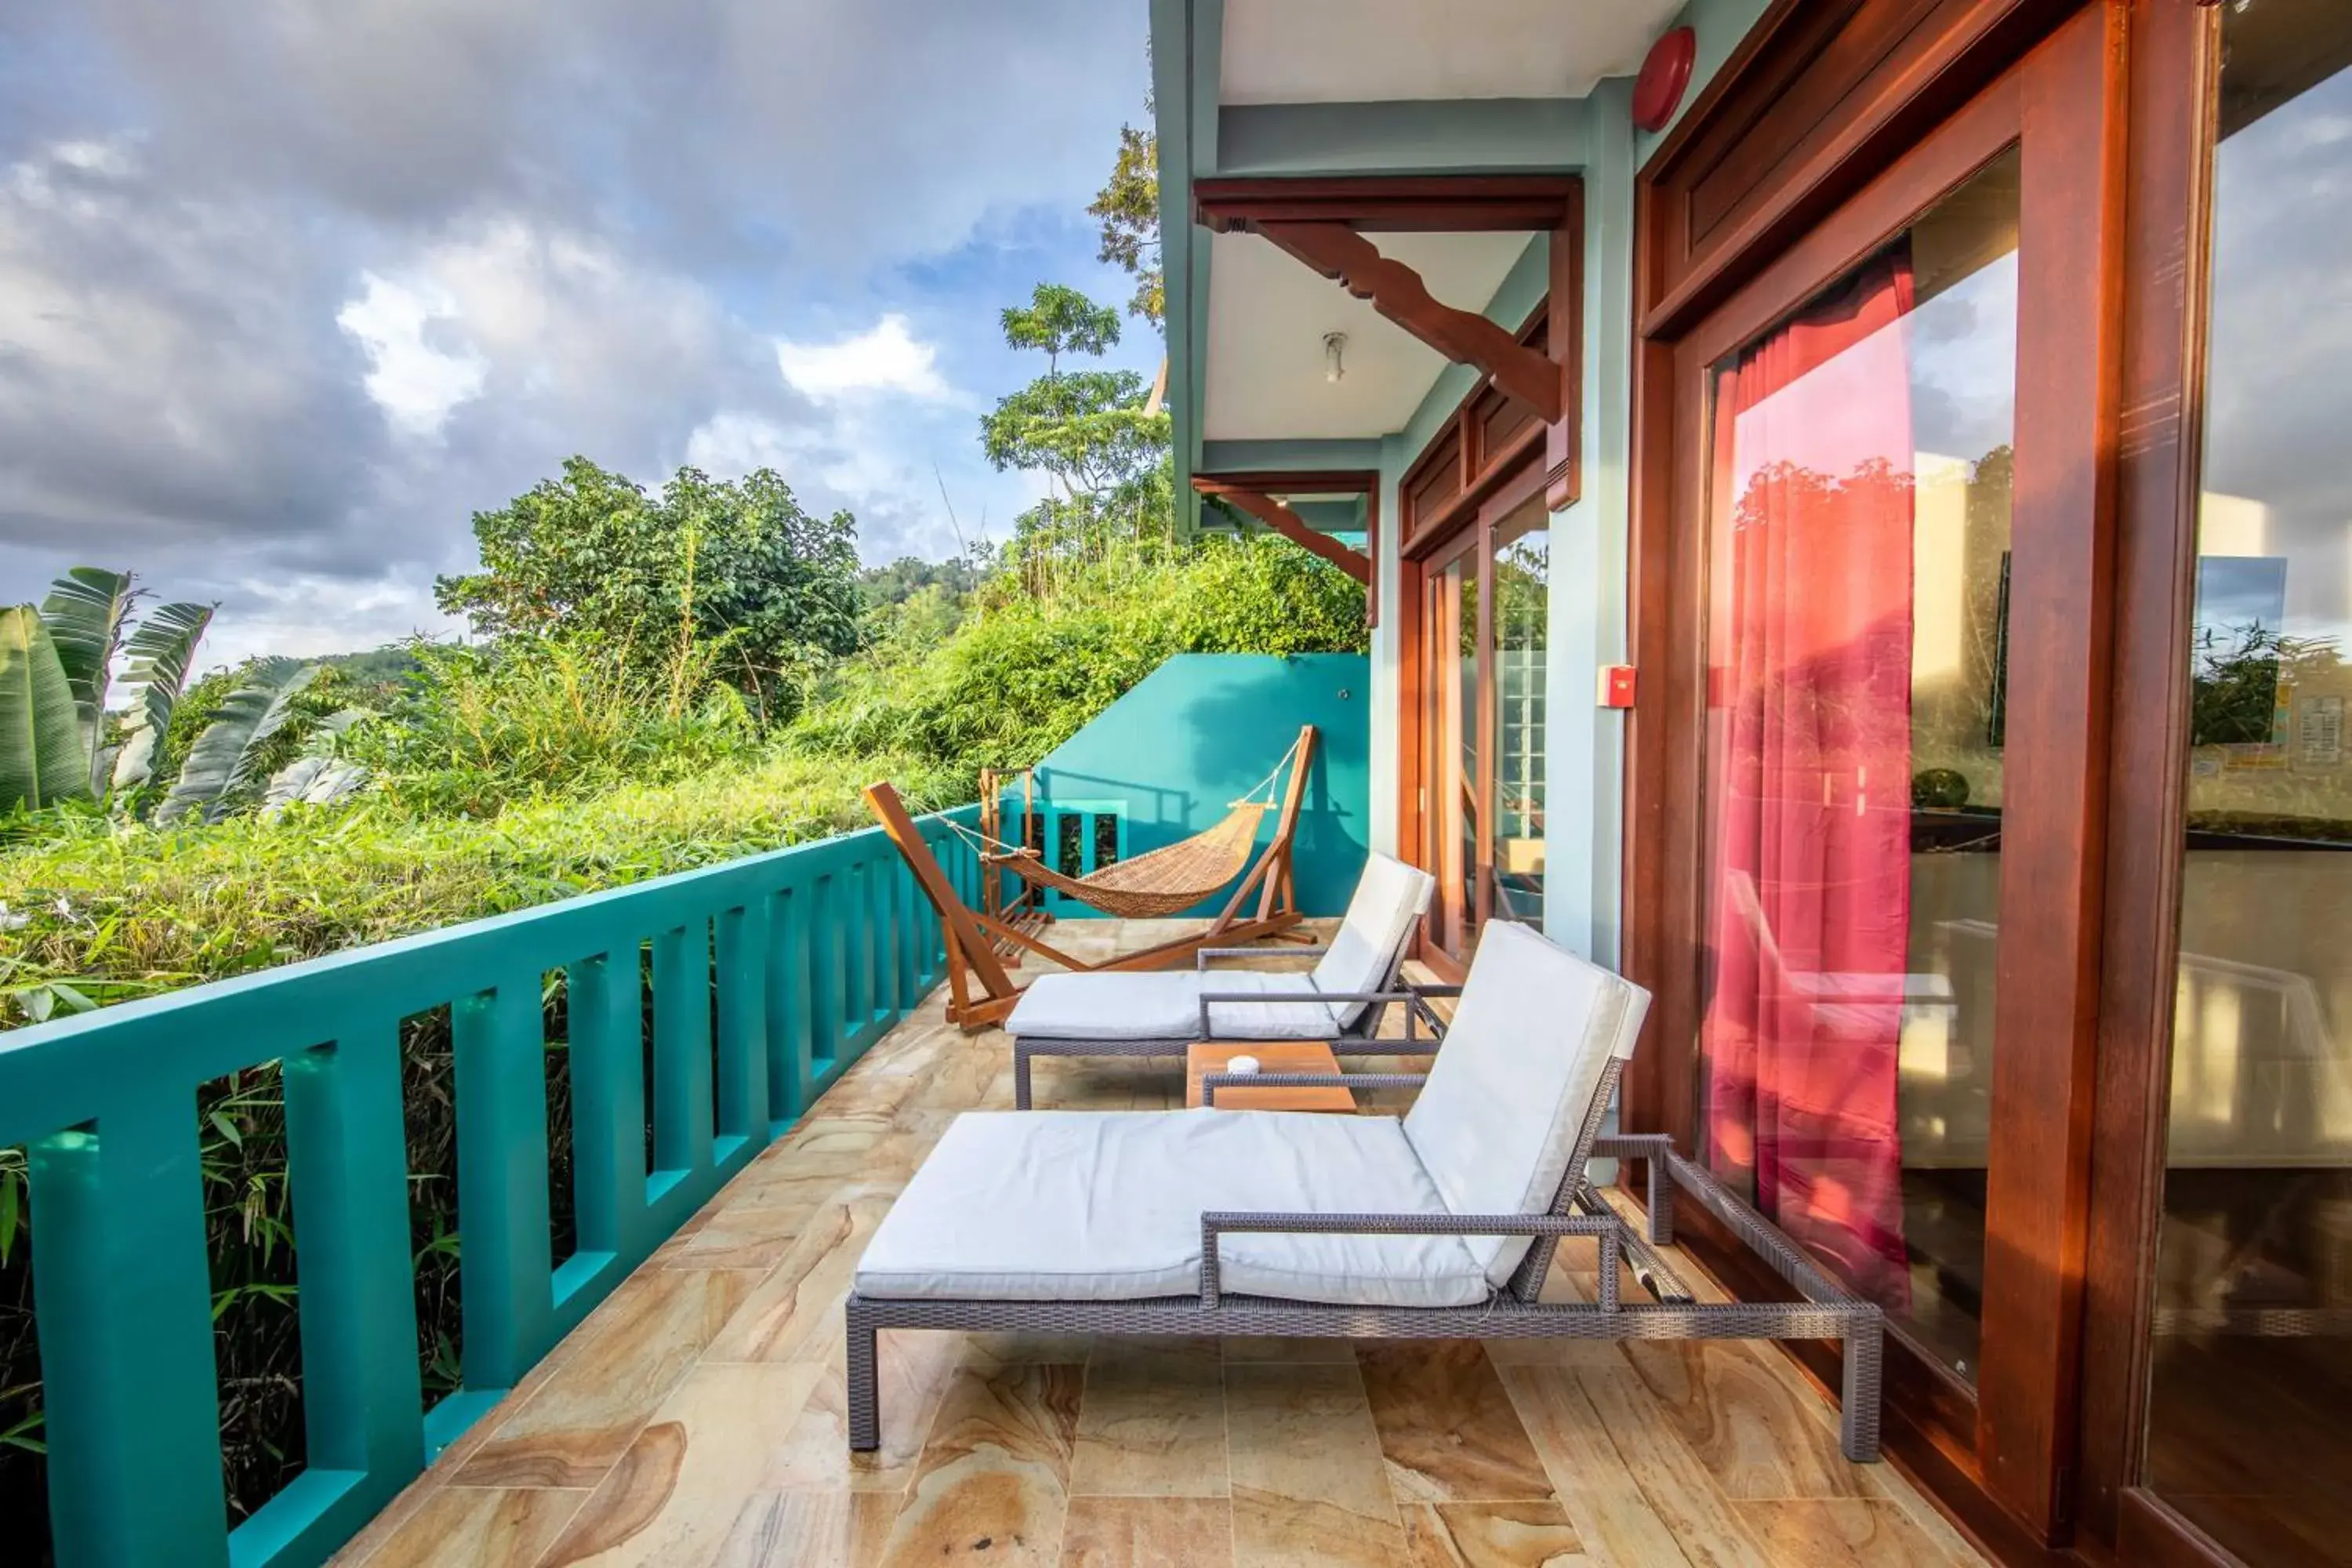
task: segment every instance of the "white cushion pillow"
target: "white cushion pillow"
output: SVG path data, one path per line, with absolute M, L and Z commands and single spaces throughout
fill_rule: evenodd
M 1567 952 L 1524 925 L 1493 920 L 1485 928 L 1443 1045 L 1402 1130 L 1450 1209 L 1458 1214 L 1534 1214 L 1550 1208 L 1609 1058 L 1631 1057 L 1650 995 L 1625 979 Z M 1495 1286 L 1506 1283 L 1530 1245 L 1528 1237 L 1472 1237 L 1468 1244 Z
M 1341 994 L 1378 991 L 1391 981 L 1402 950 L 1430 902 L 1436 883 L 1429 874 L 1376 851 L 1370 855 L 1341 923 L 1311 974 L 1316 990 Z M 1342 1005 L 1339 1021 L 1342 1028 L 1353 1025 L 1367 1005 Z
M 869 1297 L 1108 1301 L 1197 1294 L 1202 1211 L 1446 1213 L 1394 1118 L 1204 1110 L 1161 1112 L 979 1112 L 958 1117 L 919 1169 L 872 1238 L 856 1274 L 856 1289 Z M 1416 1307 L 1475 1305 L 1491 1294 L 1480 1263 L 1458 1237 L 1250 1234 L 1223 1237 L 1221 1280 L 1225 1290 L 1308 1301 Z

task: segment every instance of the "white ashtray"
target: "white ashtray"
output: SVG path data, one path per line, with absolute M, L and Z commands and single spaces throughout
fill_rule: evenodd
M 1261 1063 L 1255 1056 L 1240 1055 L 1233 1058 L 1228 1061 L 1223 1069 L 1227 1074 L 1243 1076 L 1255 1075 L 1260 1070 Z

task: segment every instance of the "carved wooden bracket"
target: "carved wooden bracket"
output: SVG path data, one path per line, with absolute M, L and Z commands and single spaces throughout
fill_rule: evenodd
M 1372 582 L 1372 565 L 1368 557 L 1309 526 L 1305 520 L 1282 501 L 1262 491 L 1206 478 L 1195 478 L 1194 489 L 1204 495 L 1216 496 L 1246 512 L 1279 534 L 1334 565 L 1368 588 Z
M 1547 425 L 1561 421 L 1563 406 L 1561 366 L 1484 316 L 1435 300 L 1413 268 L 1381 254 L 1371 242 L 1342 222 L 1261 221 L 1251 226 L 1270 242 L 1322 275 L 1339 281 L 1352 296 L 1368 300 L 1379 313 L 1453 362 L 1468 364 L 1485 373 L 1502 392 L 1529 405 Z

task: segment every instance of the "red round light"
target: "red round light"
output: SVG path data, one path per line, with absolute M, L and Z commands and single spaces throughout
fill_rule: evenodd
M 1661 131 L 1670 122 L 1688 84 L 1694 68 L 1696 54 L 1696 33 L 1687 25 L 1666 33 L 1651 48 L 1637 77 L 1633 94 L 1632 119 L 1636 127 L 1648 133 Z

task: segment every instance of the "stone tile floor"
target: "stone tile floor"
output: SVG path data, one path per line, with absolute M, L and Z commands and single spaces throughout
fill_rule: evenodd
M 803 1123 L 740 1175 L 339 1557 L 341 1564 L 568 1568 L 576 1564 L 1156 1564 L 1572 1565 L 1675 1568 L 1977 1563 L 1977 1555 L 1893 1469 L 1843 1462 L 1832 1410 L 1771 1347 L 1744 1344 L 1175 1342 L 886 1332 L 881 1344 L 885 1447 L 869 1457 L 846 1452 L 840 1303 L 866 1238 L 931 1143 L 958 1111 L 1012 1105 L 1010 1045 L 1001 1031 L 967 1037 L 945 1024 L 938 996 L 855 1065 Z M 1159 1109 L 1182 1102 L 1181 1062 L 1041 1062 L 1039 1105 Z M 1057 933 L 1105 951 L 1161 940 L 1173 922 L 1086 922 Z M 1549 1289 L 1589 1296 L 1591 1261 L 1564 1250 Z

